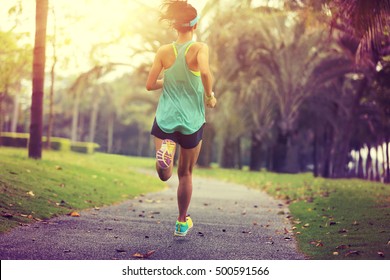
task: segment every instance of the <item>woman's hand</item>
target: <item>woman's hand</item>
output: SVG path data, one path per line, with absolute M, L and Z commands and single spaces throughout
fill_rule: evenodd
M 214 92 L 212 92 L 211 96 L 207 96 L 207 94 L 205 98 L 206 100 L 206 106 L 209 108 L 215 108 L 216 104 L 217 104 L 217 100 L 214 95 Z

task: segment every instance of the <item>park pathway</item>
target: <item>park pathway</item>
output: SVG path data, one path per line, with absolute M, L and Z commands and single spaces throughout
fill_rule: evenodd
M 215 180 L 195 177 L 193 196 L 190 208 L 190 214 L 194 222 L 194 229 L 184 238 L 173 237 L 175 220 L 177 216 L 176 195 L 177 178 L 171 178 L 166 189 L 160 192 L 143 195 L 118 205 L 81 211 L 79 217 L 64 216 L 18 228 L 4 234 L 0 234 L 0 259 L 71 260 L 92 260 L 135 259 L 142 257 L 157 260 L 278 260 L 305 259 L 304 255 L 298 252 L 294 237 L 287 231 L 292 226 L 287 218 L 288 214 L 287 206 L 262 192 L 249 189 L 243 186 Z

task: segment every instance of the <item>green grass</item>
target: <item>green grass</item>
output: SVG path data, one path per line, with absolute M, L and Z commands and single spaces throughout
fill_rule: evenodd
M 361 180 L 331 179 L 315 178 L 310 174 L 278 174 L 266 172 L 254 172 L 234 170 L 213 169 L 197 169 L 195 174 L 234 182 L 264 191 L 276 198 L 284 200 L 289 205 L 291 225 L 290 230 L 295 234 L 301 251 L 312 259 L 365 259 L 390 259 L 390 185 L 371 182 Z M 384 257 L 377 253 L 382 252 Z
M 43 151 L 43 160 L 37 160 L 27 159 L 27 150 L 0 147 L 0 232 L 4 232 L 13 227 L 36 220 L 47 219 L 59 215 L 67 214 L 75 210 L 99 207 L 120 202 L 143 193 L 161 190 L 165 185 L 155 177 L 137 174 L 137 168 L 153 168 L 154 164 L 153 159 L 148 159 L 102 154 L 98 153 L 90 155 L 68 152 Z

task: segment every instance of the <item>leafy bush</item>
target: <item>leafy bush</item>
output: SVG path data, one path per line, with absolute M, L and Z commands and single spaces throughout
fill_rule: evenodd
M 29 134 L 25 133 L 20 133 L 2 132 L 1 135 L 0 143 L 2 146 L 13 147 L 25 148 L 28 147 Z
M 92 154 L 93 154 L 96 148 L 97 150 L 100 146 L 98 144 L 90 142 L 73 142 L 71 145 L 71 150 L 75 152 L 81 153 Z
M 51 150 L 60 151 L 70 151 L 71 143 L 71 142 L 69 139 L 56 137 L 52 137 L 50 140 L 50 148 Z M 46 147 L 46 141 L 47 141 L 46 137 L 43 137 L 43 147 Z
M 75 152 L 89 154 L 93 154 L 95 150 L 100 147 L 98 144 L 90 142 L 74 142 L 72 143 L 70 139 L 56 137 L 52 137 L 50 143 L 50 149 L 57 151 L 70 151 L 70 150 Z M 27 133 L 18 133 L 2 132 L 0 139 L 0 145 L 9 147 L 28 148 L 29 134 Z M 42 144 L 43 148 L 46 148 L 47 138 L 45 135 L 42 139 Z

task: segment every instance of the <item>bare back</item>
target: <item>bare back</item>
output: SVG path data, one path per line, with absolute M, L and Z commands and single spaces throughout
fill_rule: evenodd
M 199 71 L 198 59 L 197 58 L 200 49 L 202 48 L 203 44 L 198 42 L 194 42 L 196 43 L 192 44 L 188 51 L 186 55 L 186 61 L 188 66 L 191 71 Z M 162 46 L 159 51 L 161 52 L 161 62 L 164 69 L 165 70 L 171 67 L 174 63 L 176 59 L 175 53 L 172 44 L 169 44 Z

